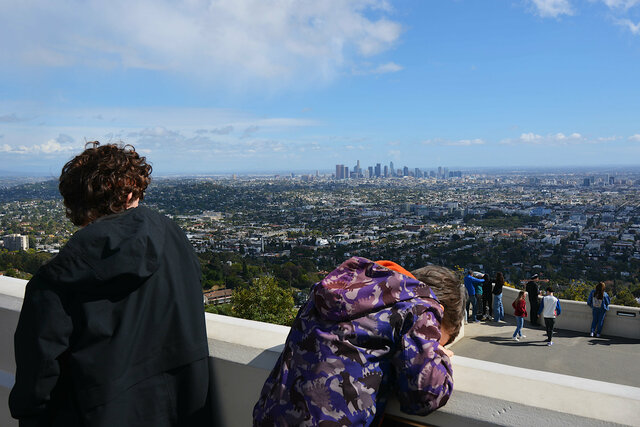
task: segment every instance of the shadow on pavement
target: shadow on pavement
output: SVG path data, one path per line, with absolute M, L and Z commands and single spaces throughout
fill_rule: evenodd
M 585 333 L 558 329 L 554 329 L 554 340 L 588 339 L 588 345 L 595 345 L 607 346 L 618 345 L 635 345 L 640 344 L 640 340 L 625 338 L 605 336 L 597 337 L 590 337 Z M 533 337 L 522 339 L 518 341 L 513 340 L 511 336 L 479 335 L 477 336 L 469 336 L 468 339 L 497 345 L 518 346 L 537 346 L 546 345 L 546 337 L 543 339 L 533 339 Z M 487 325 L 498 327 L 495 333 L 503 333 L 503 327 L 515 328 L 516 327 L 508 322 L 502 323 L 487 322 Z M 540 332 L 544 333 L 544 328 L 538 327 L 533 328 L 524 328 L 523 332 L 531 331 L 532 334 Z
M 494 345 L 511 346 L 515 347 L 520 346 L 546 346 L 546 340 L 539 340 L 524 338 L 519 341 L 512 340 L 512 337 L 483 336 L 470 337 L 471 341 L 472 340 L 494 344 Z

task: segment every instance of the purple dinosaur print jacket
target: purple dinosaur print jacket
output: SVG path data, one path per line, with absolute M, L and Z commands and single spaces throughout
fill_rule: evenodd
M 351 257 L 313 287 L 308 301 L 299 311 L 286 341 L 284 350 L 266 381 L 253 412 L 254 426 L 361 426 L 376 425 L 382 417 L 387 397 L 392 390 L 396 392 L 403 411 L 407 413 L 425 415 L 444 405 L 452 392 L 453 380 L 450 360 L 439 345 L 441 319 L 444 311 L 429 287 L 421 282 L 363 258 Z

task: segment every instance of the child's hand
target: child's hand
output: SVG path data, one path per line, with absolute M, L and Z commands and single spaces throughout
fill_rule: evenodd
M 454 352 L 446 348 L 441 345 L 439 345 L 439 348 L 450 358 L 454 356 Z

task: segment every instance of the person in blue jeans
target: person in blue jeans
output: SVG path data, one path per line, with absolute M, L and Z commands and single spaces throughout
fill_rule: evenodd
M 593 337 L 595 332 L 597 337 L 600 337 L 606 313 L 609 309 L 610 299 L 608 295 L 605 291 L 605 286 L 604 282 L 599 282 L 596 287 L 596 289 L 591 291 L 587 302 L 588 306 L 592 308 L 593 320 L 592 320 L 590 336 Z
M 503 294 L 504 278 L 502 272 L 497 272 L 495 284 L 493 290 L 493 296 L 494 298 L 493 305 L 494 321 L 497 322 L 504 320 L 504 309 L 502 301 Z
M 521 338 L 526 338 L 526 336 L 522 334 L 522 329 L 524 325 L 524 320 L 527 316 L 525 296 L 526 296 L 526 291 L 520 291 L 518 296 L 514 302 L 511 304 L 514 309 L 514 315 L 516 318 L 516 329 L 514 333 L 512 338 L 517 341 Z
M 476 292 L 475 285 L 476 283 L 481 285 L 485 281 L 482 279 L 478 279 L 473 276 L 471 271 L 469 270 L 464 278 L 464 284 L 467 291 L 468 296 L 467 307 L 468 318 L 468 322 L 477 322 L 479 313 L 478 312 L 478 308 L 476 296 Z M 473 310 L 473 314 L 472 316 L 469 307 L 470 303 Z

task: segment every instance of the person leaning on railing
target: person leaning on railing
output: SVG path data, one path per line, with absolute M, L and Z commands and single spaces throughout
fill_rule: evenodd
M 450 351 L 443 347 L 454 340 L 460 329 L 463 317 L 464 291 L 454 273 L 442 267 L 432 266 L 415 276 L 391 261 L 373 261 L 358 257 L 351 257 L 313 287 L 307 302 L 300 310 L 292 326 L 281 355 L 265 383 L 253 412 L 254 426 L 340 425 L 359 426 L 380 425 L 386 402 L 391 394 L 397 394 L 402 412 L 425 415 L 444 405 L 452 392 L 453 382 Z M 434 282 L 449 293 L 440 292 L 442 298 L 429 286 Z
M 590 332 L 590 336 L 593 337 L 595 333 L 598 338 L 602 331 L 604 320 L 606 313 L 609 309 L 610 300 L 609 296 L 605 291 L 605 282 L 599 282 L 594 290 L 591 291 L 587 302 L 588 306 L 592 308 L 592 322 Z

